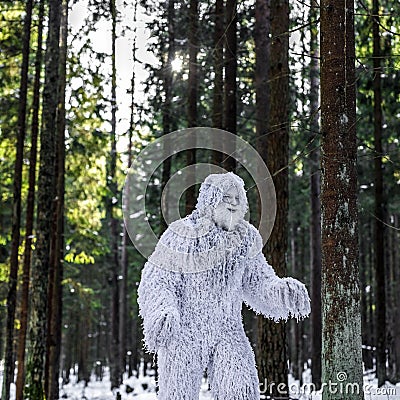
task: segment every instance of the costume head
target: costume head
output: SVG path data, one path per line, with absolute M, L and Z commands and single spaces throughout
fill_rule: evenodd
M 190 217 L 194 220 L 201 217 L 207 217 L 225 230 L 233 230 L 239 221 L 243 220 L 248 208 L 248 203 L 244 186 L 244 181 L 238 176 L 232 172 L 218 174 L 210 174 L 201 185 L 197 202 L 196 207 Z

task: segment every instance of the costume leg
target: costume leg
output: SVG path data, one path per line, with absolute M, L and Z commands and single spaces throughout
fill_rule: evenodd
M 236 337 L 229 335 L 221 340 L 216 346 L 210 361 L 208 368 L 211 390 L 215 400 L 260 400 L 259 382 L 255 362 L 255 356 L 247 337 L 239 334 Z
M 167 347 L 162 347 L 158 352 L 158 373 L 159 377 L 158 382 L 159 387 L 158 400 L 198 400 L 203 374 L 203 369 L 201 364 L 200 351 L 199 346 L 187 346 L 177 342 L 169 344 Z

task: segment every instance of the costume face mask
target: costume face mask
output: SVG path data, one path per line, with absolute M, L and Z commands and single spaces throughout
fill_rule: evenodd
M 216 224 L 226 230 L 230 231 L 234 229 L 239 221 L 243 219 L 245 213 L 244 209 L 244 205 L 240 203 L 239 189 L 235 186 L 231 186 L 228 190 L 225 191 L 221 202 L 217 205 L 213 211 L 213 219 Z

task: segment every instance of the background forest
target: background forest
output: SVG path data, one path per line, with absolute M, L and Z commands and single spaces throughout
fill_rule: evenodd
M 109 373 L 111 388 L 118 389 L 123 379 L 141 370 L 157 375 L 156 360 L 143 351 L 141 323 L 135 296 L 145 260 L 131 243 L 123 224 L 122 187 L 133 160 L 146 145 L 172 131 L 197 126 L 221 128 L 237 135 L 255 147 L 268 165 L 277 191 L 278 213 L 274 230 L 264 252 L 279 276 L 292 276 L 306 283 L 312 297 L 312 317 L 304 321 L 274 324 L 243 308 L 245 328 L 255 350 L 261 378 L 285 383 L 288 373 L 302 383 L 304 371 L 311 369 L 312 380 L 319 388 L 323 371 L 321 288 L 325 272 L 324 234 L 321 238 L 321 145 L 326 133 L 321 127 L 320 102 L 326 97 L 320 81 L 320 61 L 330 50 L 320 42 L 320 24 L 325 23 L 327 39 L 341 32 L 322 15 L 327 2 L 307 1 L 161 0 L 51 0 L 1 1 L 0 6 L 0 354 L 4 400 L 11 397 L 38 399 L 56 399 L 72 373 L 85 383 Z M 364 371 L 377 377 L 379 385 L 400 383 L 400 149 L 400 4 L 393 0 L 356 0 L 351 28 L 355 31 L 355 79 L 350 83 L 356 95 L 355 124 L 356 128 L 357 182 L 350 180 L 357 202 L 358 267 L 342 277 L 358 280 L 361 303 L 362 353 Z M 146 215 L 157 237 L 167 228 L 160 212 L 161 194 L 170 177 L 185 166 L 203 162 L 217 164 L 242 176 L 248 188 L 254 184 L 233 158 L 217 152 L 197 149 L 170 157 L 155 172 L 146 194 Z M 193 209 L 199 185 L 189 188 L 179 202 L 182 217 Z M 258 198 L 256 190 L 248 192 L 252 223 L 259 224 Z M 348 230 L 345 220 L 341 229 Z

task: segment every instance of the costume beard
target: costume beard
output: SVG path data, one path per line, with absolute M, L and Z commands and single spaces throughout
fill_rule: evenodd
M 232 205 L 222 202 L 213 210 L 213 215 L 212 217 L 217 226 L 219 226 L 224 229 L 230 231 L 234 230 L 236 226 L 240 221 L 244 219 L 245 212 L 242 206 L 238 205 Z

